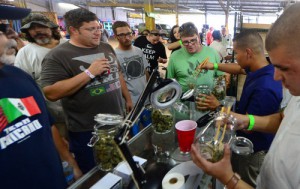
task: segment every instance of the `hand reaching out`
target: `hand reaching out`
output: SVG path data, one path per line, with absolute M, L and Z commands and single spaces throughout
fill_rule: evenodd
M 200 95 L 195 99 L 196 107 L 198 110 L 215 110 L 220 104 L 220 103 L 213 94 L 209 95 L 202 94 L 198 94 Z
M 167 63 L 167 59 L 166 59 L 159 57 L 157 61 L 159 62 L 157 63 L 162 63 L 163 64 Z

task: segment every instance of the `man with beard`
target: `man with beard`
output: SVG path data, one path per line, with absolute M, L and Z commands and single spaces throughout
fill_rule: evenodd
M 146 36 L 141 36 L 136 39 L 134 43 L 134 46 L 138 47 L 142 50 L 146 57 L 150 65 L 150 69 L 149 73 L 151 74 L 153 70 L 154 69 L 158 67 L 158 63 L 167 63 L 167 57 L 164 45 L 160 42 L 161 35 L 159 31 L 157 30 L 151 30 L 151 32 Z
M 53 121 L 47 110 L 43 96 L 36 84 L 29 75 L 17 68 L 7 64 L 3 58 L 4 50 L 8 48 L 8 40 L 4 33 L 0 31 L 0 126 L 0 168 L 1 188 L 5 188 L 16 189 L 21 188 L 42 189 L 63 189 L 67 187 L 62 167 L 61 160 L 67 161 L 73 167 L 75 178 L 79 178 L 82 174 L 72 156 L 62 141 L 57 130 L 53 125 Z M 29 14 L 30 9 L 22 9 L 7 5 L 0 4 L 0 19 L 20 19 Z
M 16 34 L 12 34 L 11 29 L 10 32 L 5 32 L 5 36 L 6 35 L 8 39 L 7 40 L 7 44 L 4 50 L 3 54 L 0 59 L 1 62 L 5 62 L 6 64 L 13 65 L 15 60 L 15 55 L 17 51 L 17 43 L 15 39 L 12 37 Z M 15 33 L 14 30 L 13 33 Z
M 31 75 L 34 80 L 40 85 L 41 73 L 41 63 L 46 54 L 52 49 L 60 44 L 61 44 L 67 41 L 61 38 L 58 28 L 59 26 L 50 21 L 47 17 L 42 14 L 38 13 L 31 13 L 29 16 L 22 20 L 22 24 L 21 31 L 25 33 L 25 37 L 30 43 L 21 49 L 16 56 L 15 65 L 16 66 L 22 69 L 30 75 Z
M 118 40 L 119 44 L 115 51 L 121 67 L 128 89 L 130 93 L 133 104 L 136 104 L 146 85 L 146 75 L 148 75 L 146 68 L 148 67 L 148 63 L 141 49 L 138 48 L 132 45 L 131 40 L 132 42 L 133 35 L 132 31 L 130 27 L 127 22 L 121 21 L 116 21 L 112 27 L 114 33 L 114 37 Z M 138 132 L 138 128 L 139 122 L 133 127 L 132 134 L 134 135 Z M 140 117 L 143 117 L 143 113 Z
M 129 112 L 132 108 L 132 102 L 117 60 L 114 50 L 109 44 L 100 42 L 101 34 L 101 30 L 97 16 L 93 13 L 83 8 L 78 8 L 67 12 L 64 16 L 66 27 L 70 36 L 70 40 L 54 49 L 47 54 L 42 63 L 42 83 L 45 96 L 50 100 L 55 101 L 62 98 L 62 104 L 66 114 L 69 138 L 70 150 L 73 152 L 78 163 L 83 172 L 87 172 L 95 166 L 92 148 L 88 147 L 87 144 L 90 140 L 95 125 L 94 116 L 100 113 L 104 113 L 124 115 L 124 111 L 123 107 L 122 94 L 125 99 L 126 109 Z
M 15 61 L 15 66 L 19 67 L 30 75 L 36 81 L 39 86 L 41 86 L 41 67 L 42 61 L 48 52 L 55 47 L 67 41 L 67 40 L 61 38 L 57 25 L 50 21 L 45 15 L 38 13 L 32 13 L 22 21 L 22 25 L 21 32 L 25 33 L 25 37 L 30 43 L 18 51 Z M 55 124 L 63 137 L 67 138 L 67 134 L 65 120 L 65 115 L 62 108 L 60 101 L 52 102 L 47 100 L 47 105 L 49 110 L 51 114 L 55 119 Z

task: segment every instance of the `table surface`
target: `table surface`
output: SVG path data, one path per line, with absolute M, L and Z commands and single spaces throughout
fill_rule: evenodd
M 152 128 L 151 125 L 145 128 L 132 138 L 128 141 L 128 146 L 132 154 L 147 159 L 148 163 L 153 161 L 155 156 L 154 151 L 153 142 L 151 141 L 155 141 L 154 143 L 160 143 L 157 145 L 168 145 L 168 150 L 172 152 L 177 146 L 176 136 L 174 130 L 167 134 L 161 135 L 161 136 L 154 133 Z M 78 180 L 70 186 L 69 185 L 68 189 L 85 189 L 89 188 L 93 185 L 105 175 L 108 173 L 104 172 L 97 168 L 99 167 L 94 167 L 94 168 L 84 175 Z
M 177 137 L 175 133 L 174 129 L 170 132 L 166 134 L 159 134 L 155 133 L 150 125 L 144 129 L 128 141 L 128 146 L 132 154 L 147 159 L 147 164 L 154 163 L 152 162 L 158 161 L 157 156 L 155 156 L 155 150 L 160 150 L 167 153 L 169 156 L 167 157 L 172 157 L 172 155 L 176 150 L 178 148 Z M 78 180 L 70 186 L 69 185 L 68 189 L 85 189 L 89 188 L 93 185 L 104 176 L 108 173 L 101 171 L 98 167 L 94 167 L 94 168 L 84 175 Z M 171 158 L 166 158 L 172 161 L 173 166 L 177 165 L 183 162 L 176 161 Z M 164 161 L 164 159 L 159 159 L 160 162 Z M 162 148 L 156 148 L 157 146 Z

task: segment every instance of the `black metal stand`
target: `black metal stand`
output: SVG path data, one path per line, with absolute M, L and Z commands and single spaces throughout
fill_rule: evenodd
M 156 189 L 161 188 L 161 183 L 164 176 L 170 168 L 168 164 L 164 163 L 159 163 L 155 162 L 155 164 L 148 166 L 148 169 L 146 171 L 140 166 L 138 162 L 135 162 L 131 153 L 128 146 L 126 139 L 128 133 L 132 125 L 140 114 L 144 107 L 144 103 L 151 93 L 155 92 L 164 87 L 173 81 L 169 79 L 161 79 L 159 73 L 156 68 L 151 75 L 145 89 L 144 90 L 135 106 L 132 111 L 128 115 L 123 123 L 122 127 L 117 134 L 114 139 L 123 155 L 133 172 L 133 178 L 134 184 L 137 188 L 142 189 Z

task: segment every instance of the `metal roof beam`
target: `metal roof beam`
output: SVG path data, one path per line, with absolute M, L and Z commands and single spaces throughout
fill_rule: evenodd
M 144 8 L 144 4 L 143 3 L 139 4 L 120 3 L 100 3 L 94 2 L 90 2 L 86 5 L 93 7 L 121 7 L 138 8 Z M 175 9 L 176 5 L 174 4 L 154 4 L 152 5 L 156 8 L 170 8 L 168 9 L 172 8 Z

